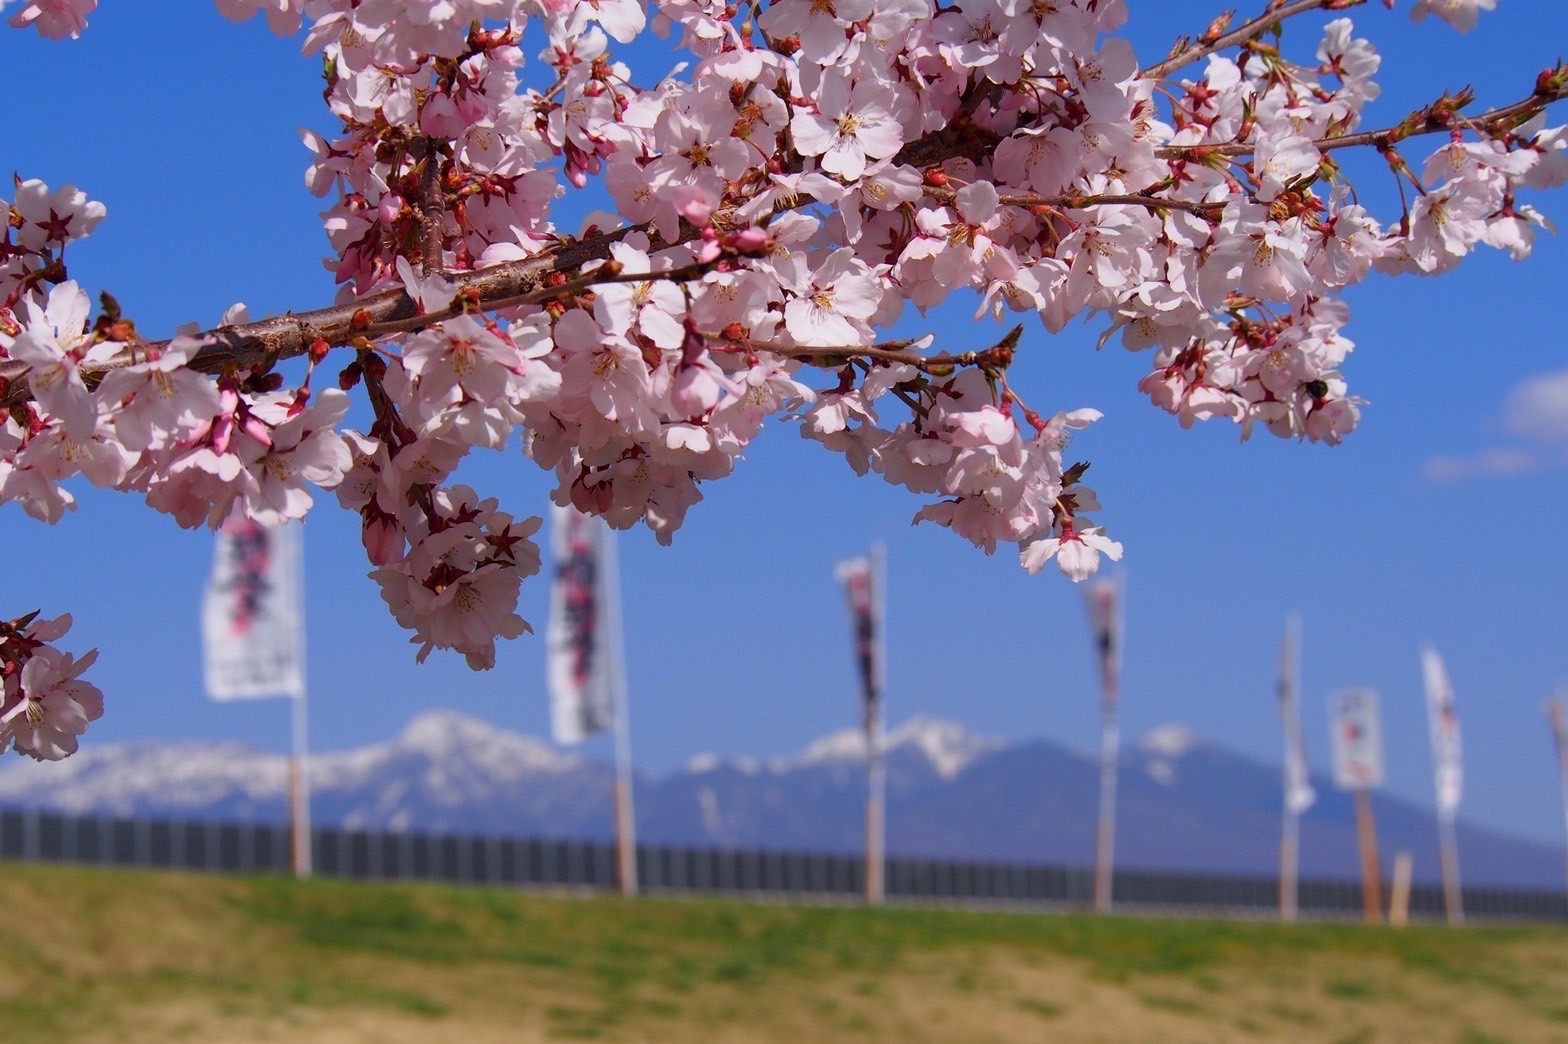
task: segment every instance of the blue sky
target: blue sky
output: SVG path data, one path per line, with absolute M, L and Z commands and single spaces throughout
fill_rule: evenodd
M 1417 647 L 1429 640 L 1447 657 L 1469 756 L 1463 817 L 1560 843 L 1563 817 L 1540 700 L 1568 674 L 1565 527 L 1568 425 L 1562 309 L 1568 248 L 1548 235 L 1524 265 L 1487 250 L 1444 279 L 1375 279 L 1350 294 L 1356 351 L 1345 368 L 1354 391 L 1369 400 L 1360 430 L 1337 450 L 1263 438 L 1243 446 L 1228 422 L 1185 432 L 1135 391 L 1148 359 L 1093 348 L 1098 327 L 1076 326 L 1057 338 L 1028 327 L 1014 381 L 1038 409 L 1097 406 L 1107 417 L 1079 441 L 1113 536 L 1125 542 L 1128 592 L 1124 727 L 1129 738 L 1173 720 L 1262 760 L 1278 762 L 1281 739 L 1272 693 L 1279 634 L 1289 610 L 1304 616 L 1303 704 L 1311 762 L 1327 768 L 1326 696 L 1343 687 L 1368 684 L 1383 692 L 1390 788 L 1429 805 L 1431 786 Z M 777 755 L 856 719 L 847 618 L 832 563 L 884 540 L 890 559 L 888 711 L 894 723 L 919 712 L 956 720 L 978 732 L 1021 738 L 1044 735 L 1085 751 L 1098 744 L 1095 681 L 1081 591 L 1056 574 L 1028 577 L 1009 554 L 988 558 L 940 529 L 909 526 L 919 503 L 776 426 L 756 442 L 736 477 L 710 487 L 669 550 L 637 531 L 621 542 L 635 752 L 644 770 L 664 773 L 700 751 Z M 150 337 L 245 300 L 256 315 L 331 301 L 317 201 L 304 190 L 299 127 L 329 130 L 316 63 L 256 24 L 233 27 L 203 3 L 154 20 L 136 3 L 104 3 L 83 40 L 50 45 L 15 31 L 0 36 L 17 99 L 1 159 L 24 177 L 75 183 L 109 206 L 109 220 L 73 253 L 71 273 L 88 288 L 111 290 Z M 8 578 L 4 614 L 74 612 L 69 648 L 103 650 L 93 674 L 109 707 L 86 741 L 240 738 L 276 750 L 287 746 L 287 709 L 280 701 L 214 705 L 201 692 L 197 615 L 212 537 L 183 531 L 130 498 L 80 489 L 80 510 L 52 529 L 0 508 Z M 355 518 L 328 494 L 308 522 L 311 718 L 317 747 L 345 747 L 385 739 L 421 710 L 449 706 L 538 735 L 549 728 L 540 637 L 504 645 L 495 671 L 475 676 L 453 655 L 420 665 L 368 580 Z M 1371 124 L 1388 124 L 1444 89 L 1475 83 L 1483 105 L 1515 101 L 1563 45 L 1558 0 L 1511 0 L 1469 37 L 1371 5 L 1351 13 L 1386 56 Z M 514 448 L 466 466 L 464 477 L 519 515 L 543 513 L 548 480 Z M 1206 7 L 1138 1 L 1128 35 L 1146 63 L 1161 57 L 1176 33 L 1202 31 Z M 928 320 L 942 347 L 967 348 L 992 335 L 962 309 Z M 542 634 L 548 590 L 540 579 L 525 586 L 522 612 Z M 1362 194 L 1385 199 L 1388 183 L 1367 167 Z M 1568 219 L 1563 197 L 1536 201 L 1558 222 Z M 1298 57 L 1315 48 L 1316 29 L 1295 33 Z

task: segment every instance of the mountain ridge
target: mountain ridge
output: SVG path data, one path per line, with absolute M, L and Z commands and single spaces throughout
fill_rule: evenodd
M 603 838 L 611 831 L 612 767 L 455 710 L 431 710 L 412 719 L 390 740 L 360 748 L 316 753 L 310 759 L 315 822 L 365 829 Z M 1092 860 L 1098 762 L 1046 740 L 1015 742 L 975 735 L 956 723 L 919 716 L 888 731 L 888 849 L 895 854 L 1082 865 Z M 851 728 L 822 737 L 791 755 L 764 759 L 701 754 L 670 775 L 636 778 L 639 838 L 673 844 L 856 851 L 862 842 L 865 780 L 863 735 Z M 1273 875 L 1276 869 L 1280 809 L 1279 770 L 1216 746 L 1185 725 L 1174 723 L 1152 731 L 1122 749 L 1116 854 L 1120 866 L 1200 872 Z M 0 767 L 0 805 L 44 807 L 74 813 L 279 821 L 286 817 L 287 758 L 234 743 L 127 743 L 87 748 L 66 762 Z M 1460 820 L 1460 843 L 1467 884 L 1561 888 L 1562 851 Z M 1351 799 L 1315 776 L 1320 801 L 1302 819 L 1302 874 L 1352 878 L 1358 867 Z M 1383 852 L 1413 851 L 1420 881 L 1436 876 L 1436 826 L 1429 811 L 1390 795 L 1377 796 Z

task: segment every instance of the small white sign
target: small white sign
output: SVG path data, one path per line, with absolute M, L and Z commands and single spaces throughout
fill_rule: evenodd
M 206 591 L 202 614 L 206 689 L 214 700 L 278 696 L 304 697 L 304 638 L 300 593 L 299 526 L 294 523 L 270 529 L 237 514 L 226 521 L 216 536 L 213 572 Z
M 1370 689 L 1353 689 L 1336 694 L 1329 701 L 1335 787 L 1342 790 L 1373 789 L 1381 785 L 1384 776 L 1383 751 L 1377 693 Z

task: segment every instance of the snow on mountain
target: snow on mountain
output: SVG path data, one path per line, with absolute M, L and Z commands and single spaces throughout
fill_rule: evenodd
M 1201 737 L 1190 727 L 1182 723 L 1171 723 L 1152 730 L 1144 735 L 1138 742 L 1138 749 L 1145 754 L 1169 758 L 1180 758 L 1202 742 Z
M 1185 756 L 1202 744 L 1202 738 L 1192 729 L 1183 723 L 1170 723 L 1148 732 L 1138 741 L 1137 751 L 1143 758 L 1143 771 L 1159 785 L 1169 788 L 1175 786 L 1177 781 L 1177 763 Z
M 130 743 L 87 748 L 65 761 L 38 763 L 16 759 L 9 768 L 0 770 L 0 805 L 46 804 L 66 812 L 131 814 L 152 797 L 168 809 L 202 809 L 227 800 L 244 807 L 281 798 L 287 786 L 287 759 L 235 744 L 171 744 Z
M 921 716 L 917 716 L 891 732 L 887 738 L 890 751 L 912 747 L 924 754 L 940 777 L 945 780 L 952 780 L 973 762 L 984 754 L 1002 749 L 1008 745 L 1007 741 L 993 737 L 975 736 L 957 723 Z
M 312 762 L 313 814 L 317 824 L 363 829 L 607 839 L 612 831 L 612 768 L 454 712 L 432 712 L 418 717 L 387 743 L 315 755 Z M 1093 857 L 1098 786 L 1097 761 L 1044 740 L 1016 744 L 973 735 L 955 723 L 916 717 L 888 735 L 888 845 L 893 853 L 925 857 L 1085 864 Z M 863 736 L 852 728 L 823 737 L 792 756 L 765 761 L 703 755 L 669 777 L 637 780 L 638 835 L 649 842 L 818 851 L 856 851 L 864 836 Z M 1271 874 L 1277 862 L 1279 769 L 1228 753 L 1181 724 L 1156 729 L 1125 752 L 1118 798 L 1118 858 L 1124 866 L 1202 872 Z M 16 757 L 0 768 L 0 806 L 43 805 L 64 811 L 280 822 L 286 817 L 287 758 L 234 744 L 131 744 L 89 746 L 65 762 L 40 764 Z M 1494 834 L 1466 821 L 1459 829 L 1468 874 L 1475 883 L 1561 887 L 1561 848 Z M 1358 867 L 1354 813 L 1348 797 L 1322 783 L 1320 801 L 1302 821 L 1303 874 L 1353 877 Z M 1415 854 L 1418 880 L 1429 878 L 1437 864 L 1433 814 L 1390 795 L 1379 799 L 1379 825 L 1388 848 Z
M 918 715 L 888 733 L 885 753 L 914 752 L 922 756 L 941 779 L 950 781 L 981 755 L 1007 747 L 1007 741 L 992 737 L 975 736 L 958 723 Z M 852 767 L 863 763 L 867 755 L 863 729 L 847 728 L 827 734 L 793 755 L 770 759 L 764 763 L 767 771 L 776 776 L 816 767 Z M 687 762 L 684 771 L 691 774 L 707 773 L 726 767 L 747 774 L 755 774 L 759 766 L 754 759 L 726 758 L 710 753 L 696 756 Z
M 127 815 L 156 808 L 163 814 L 183 815 L 217 807 L 237 816 L 264 815 L 287 796 L 288 756 L 258 751 L 239 744 L 129 743 L 86 748 L 66 761 L 47 763 L 17 761 L 0 772 L 0 805 L 46 804 L 64 811 Z M 478 719 L 452 711 L 433 711 L 415 718 L 392 741 L 353 750 L 313 753 L 309 773 L 312 790 L 322 794 L 372 792 L 375 805 L 387 811 L 417 786 L 433 802 L 455 806 L 493 794 L 498 788 L 538 775 L 560 775 L 583 767 L 584 760 L 533 738 L 501 730 Z

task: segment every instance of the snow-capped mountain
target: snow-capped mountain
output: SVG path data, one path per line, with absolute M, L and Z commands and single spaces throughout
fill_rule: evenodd
M 608 798 L 610 773 L 602 766 L 562 751 L 541 740 L 501 730 L 473 717 L 439 710 L 415 718 L 391 741 L 354 750 L 317 753 L 309 761 L 314 810 L 319 821 L 357 828 L 514 829 L 520 820 L 491 813 L 510 812 L 535 831 L 561 832 L 577 826 L 570 813 Z M 136 744 L 89 747 L 61 763 L 15 763 L 0 773 L 0 805 L 40 805 L 69 812 L 237 819 L 280 819 L 287 813 L 287 757 L 232 744 Z
M 611 830 L 612 770 L 605 765 L 458 713 L 439 711 L 419 716 L 389 743 L 312 756 L 313 815 L 318 823 L 377 830 L 415 830 L 524 836 L 606 838 Z M 918 717 L 891 730 L 887 736 L 888 849 L 902 855 L 1084 865 L 1092 859 L 1098 780 L 1098 762 L 1045 741 L 1018 743 L 976 736 L 953 723 Z M 864 741 L 857 729 L 828 734 L 794 755 L 769 760 L 701 755 L 668 777 L 636 781 L 638 833 L 644 841 L 709 846 L 856 851 L 862 842 L 865 793 Z M 1123 752 L 1118 804 L 1117 865 L 1153 869 L 1271 875 L 1276 865 L 1280 809 L 1280 771 L 1213 746 L 1184 725 L 1169 725 L 1148 734 Z M 286 809 L 286 758 L 233 744 L 140 744 L 89 747 L 65 762 L 45 764 L 13 758 L 0 772 L 0 806 L 46 806 L 70 812 L 281 821 Z M 1469 884 L 1560 888 L 1561 851 L 1461 823 L 1460 845 Z M 1352 802 L 1322 780 L 1313 780 L 1321 797 L 1300 822 L 1303 875 L 1354 878 L 1358 868 Z M 1429 812 L 1385 795 L 1378 796 L 1378 822 L 1384 853 L 1410 850 L 1420 881 L 1436 877 L 1436 828 Z
M 1006 746 L 1008 741 L 996 738 L 974 736 L 959 724 L 923 716 L 918 716 L 887 733 L 884 751 L 888 756 L 907 751 L 918 751 L 942 779 L 952 779 L 978 757 Z M 703 754 L 691 759 L 685 767 L 688 773 L 701 774 L 726 766 L 747 775 L 765 771 L 778 775 L 819 767 L 856 769 L 867 757 L 864 729 L 848 728 L 821 737 L 796 754 L 763 762 L 745 758 L 728 759 L 716 754 Z

